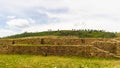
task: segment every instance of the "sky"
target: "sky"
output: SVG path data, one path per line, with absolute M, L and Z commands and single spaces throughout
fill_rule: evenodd
M 120 1 L 118 0 L 0 0 L 0 37 L 8 36 L 25 32 L 37 32 L 46 31 L 50 29 L 55 30 L 63 30 L 80 29 L 86 29 L 103 30 L 113 32 L 120 32 Z

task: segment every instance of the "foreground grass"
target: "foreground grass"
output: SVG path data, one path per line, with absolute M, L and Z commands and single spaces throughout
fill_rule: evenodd
M 74 57 L 66 57 L 54 56 L 50 56 L 44 57 L 46 56 L 32 55 L 0 55 L 0 68 L 120 68 L 120 59 L 106 59 L 90 58 Z

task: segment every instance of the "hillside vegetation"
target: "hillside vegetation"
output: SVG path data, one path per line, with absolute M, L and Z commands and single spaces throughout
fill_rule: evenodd
M 59 30 L 57 31 L 47 31 L 41 32 L 37 32 L 31 33 L 33 32 L 29 33 L 27 32 L 20 34 L 14 35 L 6 37 L 3 38 L 18 38 L 27 37 L 40 36 L 75 36 L 81 38 L 113 38 L 117 37 L 115 33 L 103 31 L 101 30 Z
M 44 57 L 46 56 L 34 55 L 1 55 L 0 58 L 1 59 L 0 62 L 0 68 L 119 68 L 120 66 L 120 60 L 116 59 L 111 59 L 95 58 L 91 58 L 75 57 L 69 57 L 65 56 L 67 57 L 55 56 L 48 56 Z

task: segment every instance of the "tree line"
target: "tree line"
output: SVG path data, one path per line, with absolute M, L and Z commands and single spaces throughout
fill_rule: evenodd
M 73 29 L 71 30 L 60 30 L 54 31 L 50 30 L 42 32 L 33 32 L 35 33 L 29 32 L 25 32 L 21 34 L 18 34 L 10 36 L 4 37 L 5 38 L 19 38 L 26 37 L 39 36 L 47 36 L 51 35 L 56 36 L 76 36 L 80 38 L 113 38 L 117 37 L 115 33 L 111 32 L 107 32 L 103 30 L 77 30 Z

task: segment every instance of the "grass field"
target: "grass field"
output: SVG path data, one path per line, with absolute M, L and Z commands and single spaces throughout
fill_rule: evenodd
M 0 55 L 0 68 L 120 68 L 120 59 L 106 59 L 98 58 L 100 59 L 96 58 L 91 58 L 75 57 L 68 57 L 52 56 L 48 56 L 32 55 Z

